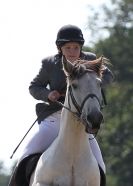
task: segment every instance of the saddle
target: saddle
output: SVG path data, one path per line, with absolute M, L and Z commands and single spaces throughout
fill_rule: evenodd
M 29 186 L 30 178 L 34 170 L 41 155 L 41 153 L 35 153 L 37 154 L 33 154 L 28 156 L 23 159 L 15 169 L 15 170 L 12 177 L 11 176 L 11 180 L 8 186 Z M 100 176 L 101 174 L 100 186 L 106 186 L 106 177 L 103 171 L 99 165 Z
M 26 157 L 17 165 L 19 166 L 16 166 L 16 167 L 11 178 L 8 186 L 29 186 L 30 179 L 31 175 L 33 172 L 41 155 L 41 153 L 35 153 L 37 154 L 33 154 Z

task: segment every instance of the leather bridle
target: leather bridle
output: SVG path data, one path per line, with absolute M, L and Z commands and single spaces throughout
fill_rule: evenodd
M 86 124 L 87 124 L 87 123 L 86 119 L 82 118 L 81 119 L 81 114 L 84 112 L 82 111 L 84 106 L 86 102 L 89 98 L 96 98 L 96 99 L 98 102 L 100 106 L 100 108 L 101 110 L 103 106 L 102 105 L 99 99 L 96 94 L 94 94 L 90 93 L 86 95 L 81 105 L 79 105 L 75 98 L 73 94 L 72 87 L 72 85 L 69 85 L 68 90 L 68 107 L 67 107 L 63 104 L 58 101 L 55 101 L 74 115 L 77 119 Z M 70 102 L 70 98 L 73 104 L 76 109 L 76 113 L 74 110 L 73 112 L 71 106 Z M 97 132 L 95 135 L 96 137 Z
M 86 101 L 90 98 L 96 98 L 100 106 L 100 109 L 104 108 L 103 107 L 101 104 L 100 100 L 99 99 L 96 94 L 92 94 L 92 93 L 87 94 L 82 103 L 80 107 L 76 100 L 73 94 L 72 90 L 72 86 L 70 85 L 68 89 L 70 94 L 71 100 L 77 111 L 76 113 L 79 118 L 80 118 L 80 117 L 82 113 L 83 108 Z M 68 99 L 69 108 L 71 108 L 70 103 L 70 102 Z

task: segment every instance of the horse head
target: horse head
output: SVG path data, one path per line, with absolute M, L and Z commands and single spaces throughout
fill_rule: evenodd
M 63 65 L 63 69 L 66 75 L 67 79 L 67 91 L 68 95 L 66 95 L 68 102 L 68 107 L 75 113 L 85 126 L 85 128 L 86 132 L 91 133 L 97 133 L 103 120 L 103 115 L 101 111 L 103 100 L 101 91 L 102 77 L 102 73 L 104 68 L 104 64 L 106 59 L 103 57 L 101 57 L 95 60 L 91 61 L 82 60 L 78 60 L 73 63 L 69 62 L 64 56 L 62 61 Z

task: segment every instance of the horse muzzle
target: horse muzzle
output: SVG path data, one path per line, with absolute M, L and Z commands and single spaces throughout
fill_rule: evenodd
M 83 114 L 81 115 L 81 119 L 82 119 L 84 126 L 85 124 L 85 129 L 87 133 L 93 133 L 91 134 L 97 133 L 100 128 L 100 126 L 103 121 L 103 113 L 102 115 L 101 111 L 97 110 L 91 110 L 93 111 L 89 111 L 87 115 Z

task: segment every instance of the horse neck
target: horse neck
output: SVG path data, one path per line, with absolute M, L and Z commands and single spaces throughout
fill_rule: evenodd
M 65 109 L 63 109 L 62 112 L 60 125 L 59 138 L 60 145 L 64 146 L 65 150 L 66 153 L 67 149 L 69 153 L 70 149 L 73 149 L 73 153 L 81 154 L 80 153 L 80 152 L 82 153 L 86 151 L 90 151 L 90 148 L 88 148 L 90 145 L 88 141 L 88 135 L 85 131 L 85 128 L 83 124 L 69 111 Z

